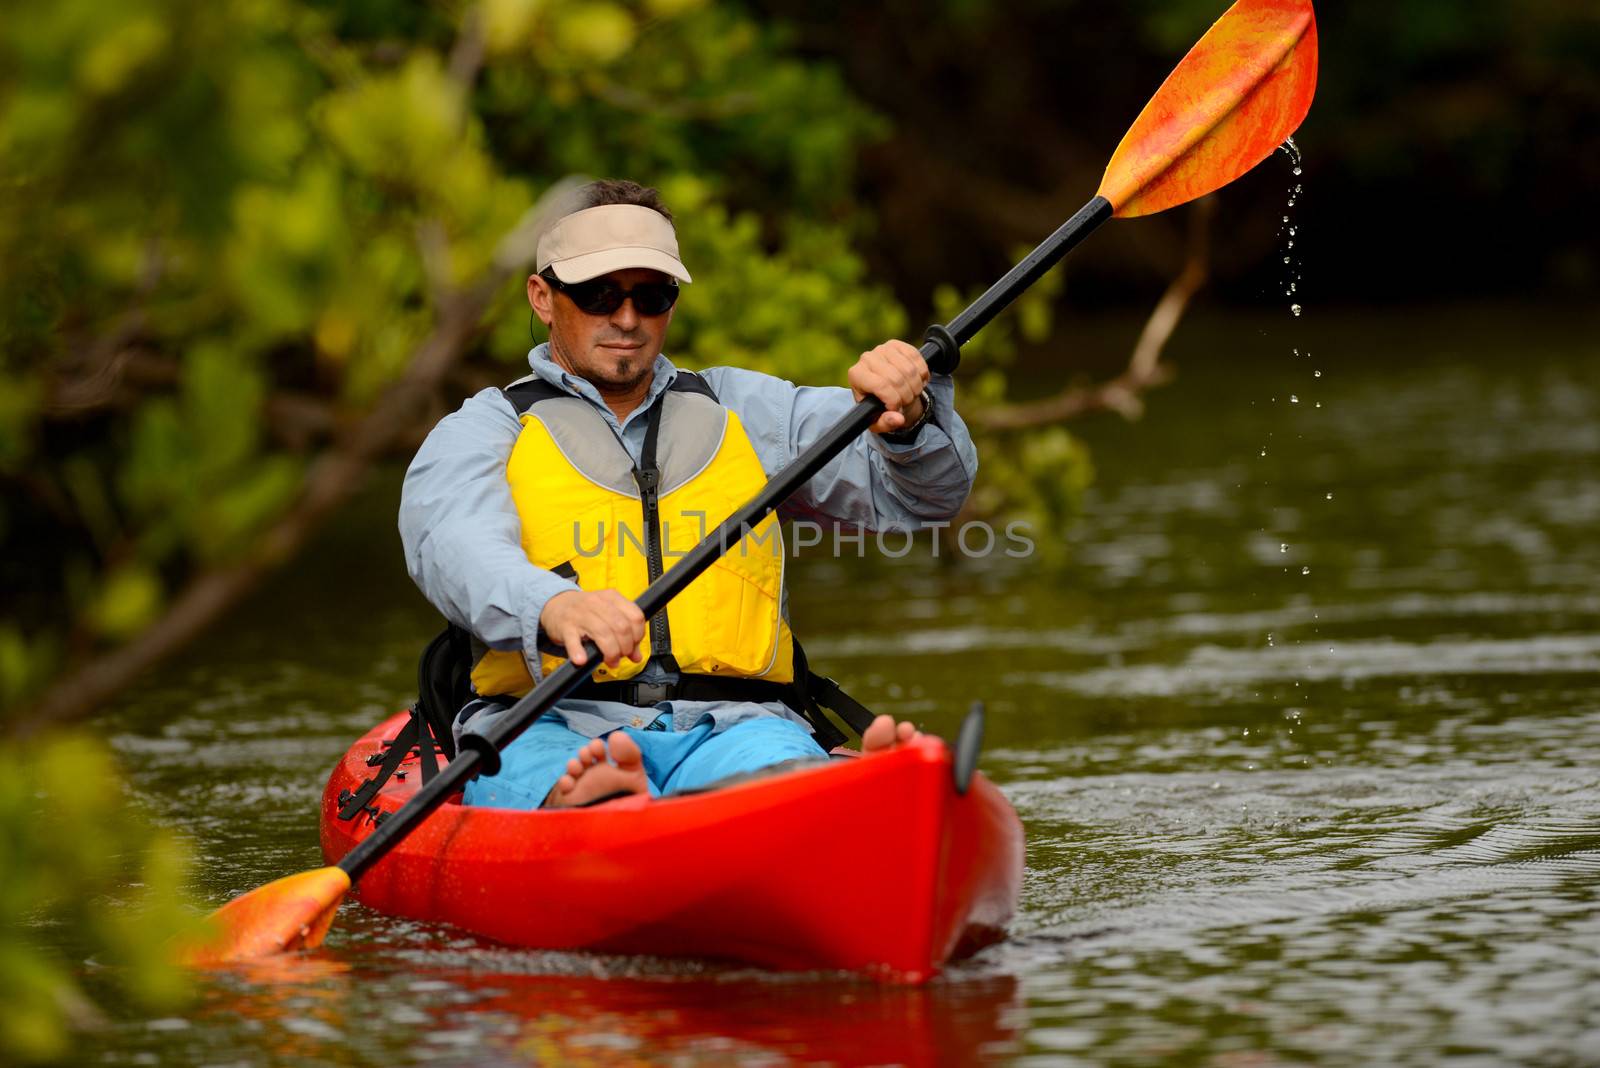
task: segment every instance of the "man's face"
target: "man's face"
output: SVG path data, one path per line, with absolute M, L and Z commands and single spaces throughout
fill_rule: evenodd
M 549 327 L 553 359 L 567 371 L 591 382 L 603 390 L 624 391 L 635 386 L 651 373 L 655 357 L 661 352 L 673 309 L 656 316 L 641 316 L 630 297 L 609 315 L 588 314 L 577 307 L 570 297 L 556 290 L 535 274 L 527 282 L 528 298 L 536 314 Z M 628 290 L 641 283 L 661 283 L 669 280 L 661 271 L 629 267 L 600 277 Z

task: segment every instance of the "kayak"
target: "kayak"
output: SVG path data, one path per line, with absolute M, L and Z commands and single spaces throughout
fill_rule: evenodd
M 727 960 L 781 970 L 849 970 L 891 982 L 924 983 L 945 965 L 1002 938 L 1016 907 L 1024 862 L 1021 821 L 999 790 L 981 774 L 973 774 L 964 794 L 956 790 L 952 752 L 941 739 L 923 736 L 889 750 L 741 780 L 714 790 L 658 799 L 635 795 L 580 809 L 523 811 L 445 803 L 361 878 L 352 892 L 362 903 L 383 913 L 447 924 L 502 944 L 526 948 Z M 403 712 L 370 730 L 337 762 L 323 795 L 320 844 L 329 863 L 335 863 L 421 788 L 420 756 L 414 750 L 366 806 L 347 820 L 338 817 L 345 801 L 369 779 L 408 717 Z

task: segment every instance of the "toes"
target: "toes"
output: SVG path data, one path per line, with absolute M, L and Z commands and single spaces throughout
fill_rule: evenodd
M 885 748 L 893 744 L 895 736 L 894 722 L 889 715 L 878 715 L 862 735 L 862 751 L 874 751 Z
M 862 752 L 874 752 L 887 749 L 896 745 L 910 742 L 920 736 L 914 724 L 908 721 L 896 722 L 887 714 L 877 716 L 862 735 Z
M 642 753 L 637 743 L 625 732 L 617 731 L 609 737 L 609 745 L 610 757 L 619 769 L 632 770 L 642 765 Z

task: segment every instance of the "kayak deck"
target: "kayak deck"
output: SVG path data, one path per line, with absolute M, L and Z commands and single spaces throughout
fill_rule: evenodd
M 361 879 L 354 892 L 362 902 L 382 912 L 453 925 L 499 942 L 520 947 L 724 959 L 780 969 L 857 971 L 895 982 L 925 982 L 946 962 L 1001 938 L 1019 899 L 1024 833 L 1014 810 L 990 781 L 977 774 L 964 797 L 954 790 L 949 749 L 939 739 L 924 737 L 889 751 L 759 778 L 705 793 L 661 799 L 631 797 L 584 809 L 521 811 L 446 803 Z M 338 818 L 341 792 L 356 790 L 374 771 L 369 762 L 407 721 L 404 712 L 379 725 L 357 742 L 334 769 L 323 797 L 320 840 L 327 860 L 334 863 L 420 788 L 420 765 L 414 751 L 368 807 L 347 821 Z

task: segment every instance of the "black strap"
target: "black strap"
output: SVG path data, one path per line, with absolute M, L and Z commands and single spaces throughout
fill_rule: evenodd
M 799 640 L 792 637 L 794 672 L 801 699 L 805 706 L 803 713 L 812 725 L 818 744 L 827 751 L 845 744 L 847 739 L 826 715 L 824 708 L 832 709 L 858 736 L 863 734 L 873 717 L 869 711 L 843 693 L 835 682 L 811 672 L 807 655 Z M 848 703 L 843 709 L 836 703 Z M 856 715 L 857 710 L 865 716 Z
M 573 691 L 572 696 L 580 699 L 617 702 L 642 707 L 650 707 L 662 701 L 680 700 L 697 701 L 727 701 L 757 703 L 781 703 L 800 710 L 797 706 L 795 686 L 761 679 L 730 678 L 693 674 L 680 674 L 677 683 L 652 683 L 636 681 L 598 682 L 591 679 Z
M 415 707 L 412 711 L 412 721 L 417 724 L 417 732 L 418 736 L 416 745 L 421 766 L 421 781 L 425 787 L 439 770 L 435 754 L 435 732 L 423 722 Z M 453 737 L 448 733 L 444 736 L 449 739 L 453 749 Z M 446 743 L 441 742 L 440 746 L 441 750 Z
M 647 415 L 646 433 L 641 451 L 640 470 L 658 471 L 656 459 L 662 413 L 664 405 L 658 398 Z
M 797 664 L 795 684 L 784 684 L 761 679 L 725 678 L 700 675 L 681 675 L 676 683 L 666 684 L 631 681 L 605 683 L 589 681 L 573 692 L 572 697 L 590 700 L 616 702 L 650 709 L 664 700 L 725 701 L 757 703 L 781 703 L 802 715 L 811 725 L 819 745 L 826 750 L 846 743 L 848 739 L 822 710 L 831 710 L 857 735 L 863 734 L 874 718 L 874 713 L 848 694 L 832 679 L 805 670 L 803 662 Z
M 660 471 L 657 462 L 657 447 L 665 402 L 658 397 L 647 415 L 646 432 L 638 465 L 634 469 L 634 477 L 639 489 L 645 530 L 648 579 L 652 583 L 660 579 L 664 571 L 664 552 L 659 511 Z M 670 626 L 667 610 L 663 609 L 649 621 L 651 641 L 651 659 L 667 672 L 677 673 L 678 667 L 672 649 Z
M 703 395 L 720 404 L 720 400 L 714 391 L 701 375 L 689 371 L 680 370 L 669 389 L 676 392 L 693 393 Z
M 529 376 L 500 389 L 502 394 L 520 416 L 535 404 L 541 401 L 570 395 L 559 388 L 535 376 Z
M 397 769 L 418 740 L 419 718 L 413 709 L 412 715 L 393 740 L 376 774 L 364 782 L 355 793 L 346 798 L 338 812 L 338 819 L 350 820 L 366 807 Z M 431 762 L 425 761 L 424 768 Z
M 807 676 L 807 691 L 815 702 L 839 715 L 841 719 L 859 735 L 864 733 L 875 717 L 874 713 L 844 691 L 834 679 L 812 673 Z
M 574 395 L 534 375 L 531 375 L 501 388 L 502 394 L 519 415 L 524 414 L 535 404 L 545 400 Z M 693 372 L 680 369 L 672 384 L 668 388 L 672 391 L 703 395 L 720 404 L 719 398 L 703 377 Z
M 459 710 L 471 698 L 470 675 L 473 660 L 470 633 L 458 626 L 449 624 L 425 646 L 418 663 L 418 696 L 407 721 L 390 746 L 375 774 L 342 803 L 338 814 L 341 819 L 351 819 L 368 805 L 401 764 L 414 746 L 420 756 L 422 781 L 425 786 L 438 771 L 438 754 L 447 762 L 455 757 L 452 721 Z
M 413 710 L 427 727 L 427 732 L 447 761 L 455 757 L 452 726 L 456 713 L 473 697 L 469 678 L 474 660 L 470 633 L 455 624 L 449 624 L 425 646 L 418 664 L 418 698 Z M 424 761 L 425 774 L 431 779 L 430 762 Z

